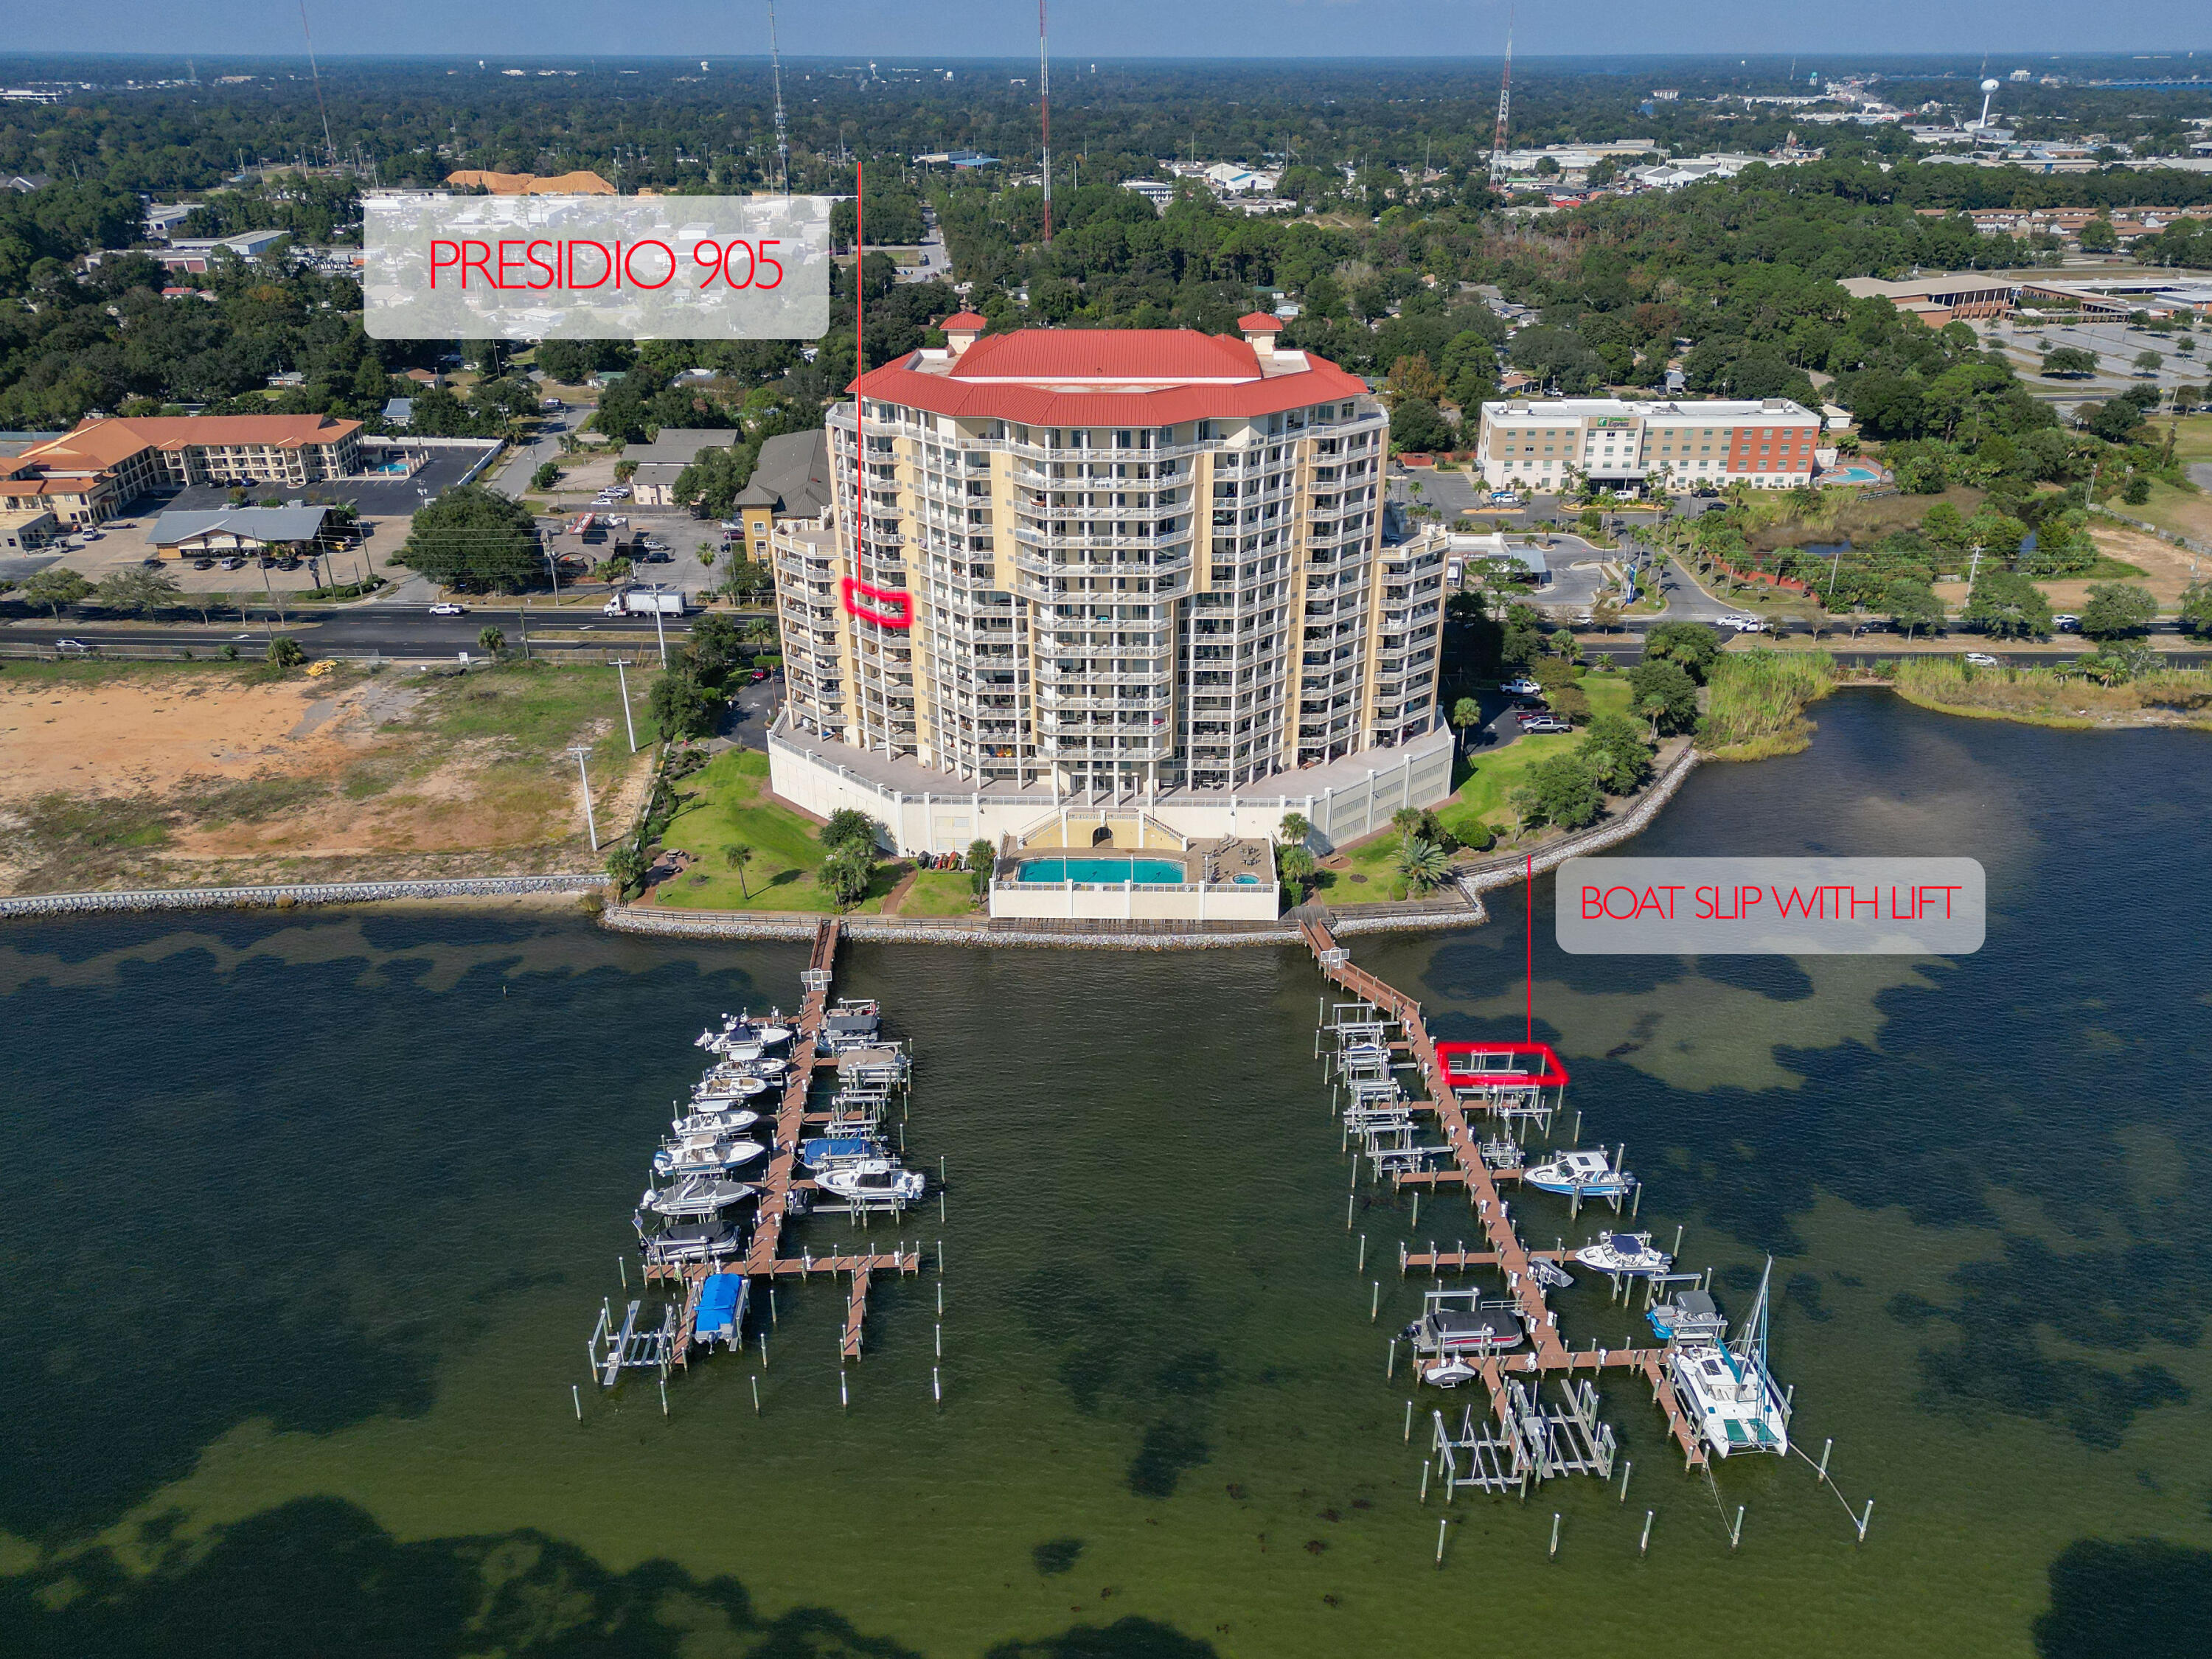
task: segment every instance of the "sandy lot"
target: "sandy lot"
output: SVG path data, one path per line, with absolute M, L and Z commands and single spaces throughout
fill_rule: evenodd
M 2212 561 L 2136 530 L 2100 522 L 2092 526 L 2093 538 L 2101 553 L 2138 567 L 2146 574 L 2142 577 L 2124 579 L 2130 584 L 2148 588 L 2163 611 L 2172 611 L 2190 582 L 2212 572 Z M 2101 578 L 2038 582 L 2056 611 L 2078 612 L 2087 599 L 2088 588 Z M 1969 591 L 1966 583 L 1936 583 L 1935 591 L 1954 614 L 1965 604 Z
M 240 671 L 213 667 L 117 674 L 79 682 L 0 674 L 0 885 L 21 892 L 88 887 L 592 869 L 600 859 L 586 842 L 571 742 L 591 745 L 594 809 L 607 834 L 632 820 L 649 775 L 650 750 L 629 757 L 615 714 L 579 685 L 475 677 L 354 674 L 268 682 Z

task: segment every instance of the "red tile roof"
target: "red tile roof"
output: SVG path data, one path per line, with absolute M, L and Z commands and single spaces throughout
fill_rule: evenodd
M 1159 425 L 1199 418 L 1245 416 L 1278 412 L 1365 393 L 1364 381 L 1310 354 L 1305 369 L 1268 374 L 1244 341 L 1185 330 L 1025 330 L 979 339 L 946 373 L 926 373 L 911 367 L 914 355 L 867 374 L 859 383 L 867 397 L 956 416 L 1001 418 L 1042 425 Z
M 1238 318 L 1238 326 L 1248 332 L 1266 331 L 1273 331 L 1281 330 L 1284 325 L 1282 320 L 1273 314 L 1256 312 Z
M 964 330 L 981 331 L 988 327 L 988 319 L 969 310 L 963 310 L 945 319 L 937 325 L 943 331 Z

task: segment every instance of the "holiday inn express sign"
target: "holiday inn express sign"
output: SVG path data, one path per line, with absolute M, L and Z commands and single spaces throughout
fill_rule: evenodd
M 829 325 L 830 198 L 817 197 L 374 196 L 364 200 L 364 307 L 366 331 L 374 338 L 678 338 L 708 339 L 819 338 Z

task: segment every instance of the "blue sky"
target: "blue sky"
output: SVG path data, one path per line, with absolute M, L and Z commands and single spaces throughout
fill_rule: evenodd
M 1856 0 L 1847 7 L 1773 7 L 1752 40 L 1746 9 L 1700 0 L 1644 0 L 1606 8 L 1520 6 L 1516 51 L 1534 54 L 1668 52 L 1986 52 L 2008 60 L 2034 52 L 2177 52 L 2212 46 L 2212 26 L 2195 7 L 2126 0 L 2086 8 L 2075 0 Z M 1501 50 L 1507 9 L 1504 0 L 1058 0 L 1053 20 L 1054 57 L 1489 56 Z M 615 0 L 307 0 L 318 51 L 331 53 L 756 55 L 766 50 L 765 5 L 759 0 L 664 0 L 647 5 Z M 4 50 L 288 53 L 301 50 L 298 0 L 94 0 L 87 5 L 28 7 L 6 28 Z M 787 54 L 933 58 L 1022 55 L 1034 49 L 1033 0 L 784 0 L 778 11 L 781 46 Z M 2212 72 L 2212 49 L 2199 59 Z

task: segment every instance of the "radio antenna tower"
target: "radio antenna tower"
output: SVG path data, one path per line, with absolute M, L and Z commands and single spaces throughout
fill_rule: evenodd
M 786 197 L 789 197 L 788 151 L 785 110 L 781 90 L 780 61 L 774 0 L 769 0 L 768 13 L 770 33 L 772 75 L 774 91 L 774 116 L 781 190 Z
M 1046 0 L 1039 0 L 1040 78 L 1042 140 L 1042 221 L 1043 240 L 1048 244 L 1052 238 L 1052 177 L 1049 136 L 1049 76 L 1047 51 L 1047 27 Z
M 338 161 L 320 86 L 319 70 L 313 52 L 306 3 L 306 0 L 301 0 L 300 9 L 313 82 L 325 139 L 325 148 L 329 163 L 335 167 Z
M 1507 176 L 1507 139 L 1510 96 L 1510 70 L 1514 14 L 1509 10 L 1509 26 L 1497 119 L 1489 168 L 1489 177 L 1493 183 L 1502 183 Z

